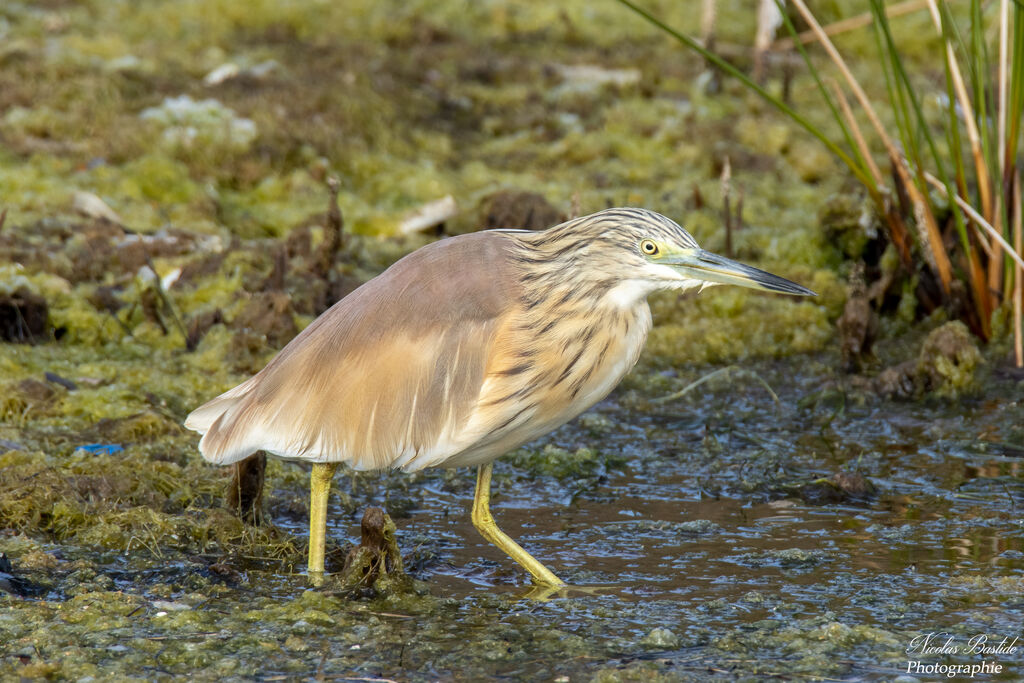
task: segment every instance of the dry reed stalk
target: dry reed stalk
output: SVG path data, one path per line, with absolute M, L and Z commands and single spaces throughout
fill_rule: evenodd
M 1015 173 L 1013 188 L 1013 216 L 1012 221 L 1015 247 L 1017 256 L 1017 262 L 1013 300 L 1014 340 L 1015 360 L 1017 368 L 1024 367 L 1024 334 L 1022 322 L 1022 306 L 1024 306 L 1024 263 L 1020 258 L 1020 254 L 1024 253 L 1024 228 L 1022 228 L 1022 212 L 1022 203 L 1021 178 L 1019 171 Z
M 867 12 L 834 22 L 822 28 L 825 34 L 831 36 L 836 35 L 870 25 L 873 21 L 873 16 L 871 12 Z M 778 51 L 786 51 L 794 48 L 797 42 L 807 44 L 815 41 L 817 37 L 813 30 L 807 30 L 798 34 L 795 41 L 793 37 L 780 38 L 772 44 L 771 49 Z M 927 0 L 906 0 L 886 8 L 886 16 L 891 18 L 914 12 L 926 7 Z
M 913 206 L 918 229 L 922 232 L 922 250 L 926 259 L 939 277 L 943 292 L 949 296 L 952 270 L 949 258 L 945 251 L 940 230 L 934 215 L 923 194 L 913 181 L 905 160 L 887 133 L 865 92 L 837 50 L 803 0 L 792 0 L 794 5 L 817 36 L 820 43 L 844 77 L 885 147 L 891 163 Z M 893 235 L 893 241 L 897 243 L 897 236 Z M 890 223 L 891 232 L 894 226 Z

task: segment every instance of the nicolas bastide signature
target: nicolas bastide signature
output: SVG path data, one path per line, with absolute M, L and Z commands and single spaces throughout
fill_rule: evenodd
M 953 635 L 945 632 L 929 632 L 913 638 L 906 650 L 907 655 L 979 655 L 987 656 L 1015 654 L 1021 647 L 1018 643 L 1019 637 L 1003 637 L 999 640 L 986 634 L 978 634 L 970 637 Z
M 967 676 L 971 678 L 980 675 L 1002 674 L 1003 665 L 996 658 L 1001 655 L 1014 655 L 1021 647 L 1018 643 L 1019 637 L 999 636 L 992 637 L 987 634 L 978 634 L 971 636 L 957 636 L 944 632 L 930 632 L 914 637 L 906 649 L 908 656 L 906 674 L 925 674 L 945 676 L 950 678 Z M 951 656 L 981 656 L 981 661 L 975 660 L 970 663 L 948 663 L 938 662 L 928 656 Z M 913 659 L 919 657 L 924 659 Z

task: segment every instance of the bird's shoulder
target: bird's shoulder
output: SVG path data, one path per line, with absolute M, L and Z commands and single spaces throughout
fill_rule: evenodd
M 318 378 L 349 375 L 354 365 L 374 367 L 376 375 L 385 372 L 385 358 L 404 355 L 437 357 L 448 353 L 447 345 L 463 340 L 473 346 L 485 347 L 500 324 L 519 303 L 519 285 L 509 254 L 509 238 L 493 231 L 447 238 L 412 252 L 332 306 L 287 345 L 262 372 L 261 391 L 276 393 L 282 384 L 288 384 L 303 376 L 316 383 Z
M 498 318 L 518 301 L 519 282 L 511 255 L 513 237 L 488 231 L 447 238 L 420 248 L 400 260 L 337 303 L 317 320 L 313 325 L 358 329 L 369 335 L 385 334 L 398 328 L 407 333 L 414 333 L 425 328 Z

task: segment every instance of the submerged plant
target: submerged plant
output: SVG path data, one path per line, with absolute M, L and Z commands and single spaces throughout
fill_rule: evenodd
M 1020 0 L 999 0 L 994 26 L 987 26 L 981 0 L 970 1 L 966 31 L 957 23 L 947 0 L 926 0 L 943 54 L 944 73 L 943 114 L 937 122 L 926 118 L 925 93 L 912 79 L 899 51 L 882 0 L 870 0 L 872 21 L 888 97 L 884 104 L 869 97 L 804 0 L 790 1 L 838 70 L 846 87 L 827 77 L 796 39 L 796 44 L 842 136 L 839 141 L 728 62 L 628 0 L 618 1 L 737 79 L 817 138 L 849 168 L 868 194 L 907 275 L 918 275 L 917 298 L 926 312 L 945 305 L 985 341 L 992 336 L 993 313 L 1001 309 L 1012 315 L 1016 364 L 1023 367 L 1022 320 L 1024 265 L 1022 242 L 1022 197 L 1021 119 L 1024 112 L 1024 3 Z M 856 119 L 846 93 L 851 93 L 869 122 L 876 148 L 880 146 L 891 168 L 891 179 L 884 176 L 862 127 Z M 884 108 L 896 131 L 892 134 L 877 111 Z M 783 17 L 789 31 L 797 36 L 790 19 Z

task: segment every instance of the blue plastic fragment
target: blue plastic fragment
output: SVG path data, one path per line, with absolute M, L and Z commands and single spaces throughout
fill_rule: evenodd
M 60 385 L 71 391 L 75 391 L 77 389 L 77 385 L 73 381 L 51 372 L 45 372 L 44 376 L 46 380 Z
M 122 446 L 118 444 L 101 444 L 95 443 L 93 444 L 86 444 L 77 446 L 75 451 L 83 450 L 93 454 L 113 454 L 124 450 Z

